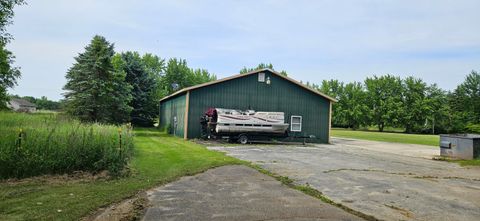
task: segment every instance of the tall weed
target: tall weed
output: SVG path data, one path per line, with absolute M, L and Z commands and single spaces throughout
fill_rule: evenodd
M 111 175 L 119 175 L 123 170 L 133 152 L 133 134 L 129 126 L 117 126 L 97 124 L 85 124 L 61 114 L 30 114 L 22 113 L 0 112 L 0 178 L 21 178 L 45 174 L 60 174 L 78 171 L 98 172 L 107 169 Z

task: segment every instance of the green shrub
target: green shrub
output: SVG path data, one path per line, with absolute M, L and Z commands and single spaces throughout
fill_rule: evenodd
M 133 152 L 132 132 L 128 126 L 119 127 L 115 126 L 98 124 L 85 124 L 61 114 L 33 114 L 0 112 L 0 178 L 21 178 L 44 174 L 60 174 L 78 171 L 98 172 L 107 169 L 111 175 L 119 175 L 127 163 Z
M 171 124 L 167 124 L 165 128 L 166 128 L 166 133 L 171 134 L 173 134 L 173 128 Z
M 466 128 L 468 132 L 475 133 L 476 133 L 480 134 L 480 124 L 474 124 L 470 123 L 468 124 L 467 124 Z

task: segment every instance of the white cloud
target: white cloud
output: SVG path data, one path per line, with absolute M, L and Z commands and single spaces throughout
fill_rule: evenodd
M 183 57 L 193 66 L 208 69 L 223 77 L 234 73 L 244 66 L 252 66 L 260 62 L 272 62 L 275 66 L 288 71 L 299 80 L 317 82 L 329 78 L 338 78 L 345 81 L 362 80 L 372 73 L 417 74 L 430 82 L 435 82 L 448 89 L 455 87 L 450 76 L 455 75 L 455 79 L 460 79 L 472 69 L 477 69 L 480 56 L 480 32 L 478 28 L 480 1 L 467 1 L 315 1 L 311 0 L 231 1 L 212 0 L 208 1 L 106 1 L 75 1 L 47 0 L 43 1 L 33 1 L 16 9 L 15 24 L 8 29 L 17 38 L 9 47 L 18 57 L 17 64 L 22 66 L 23 77 L 16 92 L 24 95 L 42 93 L 34 85 L 44 85 L 42 90 L 50 90 L 53 98 L 60 98 L 65 72 L 71 65 L 74 55 L 81 51 L 93 35 L 100 34 L 116 44 L 117 51 L 130 50 L 155 53 L 163 57 Z

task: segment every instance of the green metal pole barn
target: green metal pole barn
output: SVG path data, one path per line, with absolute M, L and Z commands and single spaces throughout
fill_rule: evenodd
M 269 69 L 263 69 L 241 74 L 182 89 L 160 100 L 160 127 L 169 129 L 170 133 L 185 139 L 200 138 L 201 134 L 200 118 L 208 108 L 221 108 L 245 110 L 280 112 L 285 112 L 285 122 L 291 124 L 292 119 L 301 121 L 301 131 L 293 132 L 290 124 L 289 133 L 300 136 L 314 135 L 315 139 L 309 141 L 317 143 L 330 143 L 332 103 L 337 101 L 290 78 Z

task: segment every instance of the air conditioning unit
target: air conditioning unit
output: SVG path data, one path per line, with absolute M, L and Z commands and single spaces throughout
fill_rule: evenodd
M 440 134 L 440 155 L 443 156 L 459 159 L 469 159 L 480 158 L 480 135 L 474 134 Z

